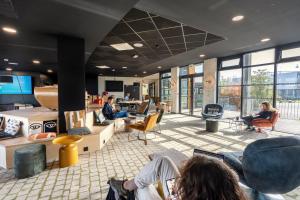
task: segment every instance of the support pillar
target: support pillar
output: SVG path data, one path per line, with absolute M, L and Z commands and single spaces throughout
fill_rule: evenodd
M 203 107 L 208 104 L 216 103 L 216 97 L 217 75 L 217 60 L 216 58 L 212 58 L 204 61 L 203 70 L 204 75 L 203 78 Z

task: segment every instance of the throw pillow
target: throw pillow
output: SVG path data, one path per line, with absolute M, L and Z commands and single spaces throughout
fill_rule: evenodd
M 14 136 L 18 134 L 19 131 L 21 126 L 21 122 L 17 120 L 13 119 L 9 119 L 7 122 L 4 132 L 5 132 L 10 135 Z
M 4 117 L 0 117 L 0 131 L 4 130 L 3 129 L 3 126 L 5 118 Z

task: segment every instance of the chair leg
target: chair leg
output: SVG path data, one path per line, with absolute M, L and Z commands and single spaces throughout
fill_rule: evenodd
M 270 130 L 274 131 L 275 130 L 275 126 L 272 126 L 272 129 Z
M 144 144 L 147 145 L 147 135 L 145 131 L 144 133 L 145 137 Z
M 160 135 L 161 133 L 161 127 L 159 123 L 158 126 Z

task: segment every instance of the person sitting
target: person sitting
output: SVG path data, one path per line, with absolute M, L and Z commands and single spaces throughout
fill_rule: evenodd
M 159 179 L 163 186 L 163 192 L 166 200 L 171 200 L 175 199 L 180 200 L 247 200 L 246 195 L 240 187 L 238 183 L 238 177 L 233 170 L 220 160 L 214 159 L 210 159 L 204 156 L 195 156 L 187 161 L 181 170 L 178 169 L 173 161 L 166 156 L 155 157 L 150 163 L 146 164 L 134 179 L 122 181 L 112 178 L 108 181 L 113 191 L 120 197 L 126 197 L 130 192 L 145 188 L 155 183 L 156 183 Z M 151 197 L 147 196 L 147 199 L 151 199 Z M 152 198 L 157 200 L 157 196 Z M 172 189 L 169 185 L 173 185 Z
M 113 106 L 114 98 L 115 97 L 112 96 L 108 97 L 106 104 L 105 102 L 103 109 L 102 107 L 102 112 L 106 119 L 111 120 L 113 120 L 117 118 L 121 118 L 128 117 L 128 113 L 125 111 L 120 111 L 113 109 Z
M 266 102 L 262 102 L 260 106 L 261 107 L 261 111 L 258 113 L 254 115 L 250 115 L 248 116 L 242 117 L 242 121 L 243 120 L 245 125 L 247 125 L 247 130 L 255 130 L 255 129 L 252 125 L 252 121 L 259 118 L 262 119 L 270 119 L 272 117 L 272 113 L 277 110 L 276 109 L 272 107 L 272 106 L 269 102 L 265 101 Z
M 130 95 L 131 97 L 130 93 L 127 93 L 124 99 L 125 101 L 129 101 L 130 99 Z

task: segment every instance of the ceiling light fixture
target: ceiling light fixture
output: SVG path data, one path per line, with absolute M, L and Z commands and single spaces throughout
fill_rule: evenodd
M 49 73 L 53 73 L 53 70 L 52 69 L 48 69 L 47 72 Z
M 133 45 L 134 47 L 138 47 L 139 48 L 145 46 L 141 43 L 134 43 Z
M 111 67 L 104 65 L 100 65 L 102 66 L 96 66 L 97 68 L 102 69 L 109 69 Z
M 244 18 L 244 16 L 242 15 L 236 15 L 238 16 L 234 16 L 232 19 L 233 22 L 237 22 L 243 20 Z
M 199 55 L 200 57 L 201 58 L 205 57 L 205 54 L 201 54 Z
M 148 72 L 144 71 L 143 70 L 143 74 L 146 74 Z
M 104 74 L 99 74 L 99 76 L 102 76 Z
M 136 54 L 131 57 L 135 59 L 139 57 L 140 56 Z
M 13 69 L 9 67 L 8 68 L 7 66 L 6 71 L 12 71 Z
M 123 66 L 122 69 L 127 69 L 127 67 L 125 66 Z
M 6 58 L 3 59 L 4 62 L 8 62 L 10 60 Z
M 261 42 L 267 42 L 271 40 L 270 38 L 265 38 L 261 39 Z
M 35 64 L 40 64 L 40 61 L 38 60 L 33 60 L 32 62 Z
M 15 34 L 17 33 L 17 30 L 13 28 L 9 27 L 2 27 L 2 29 L 3 31 L 8 33 Z
M 112 69 L 113 73 L 115 70 L 116 69 Z
M 159 69 L 160 69 L 163 67 L 161 66 L 156 67 Z
M 117 44 L 111 44 L 110 46 L 114 48 L 119 51 L 130 50 L 135 49 L 128 43 L 121 43 Z
M 139 75 L 136 74 L 133 76 L 137 77 Z
M 14 65 L 18 65 L 18 63 L 14 62 L 10 62 L 7 64 Z

